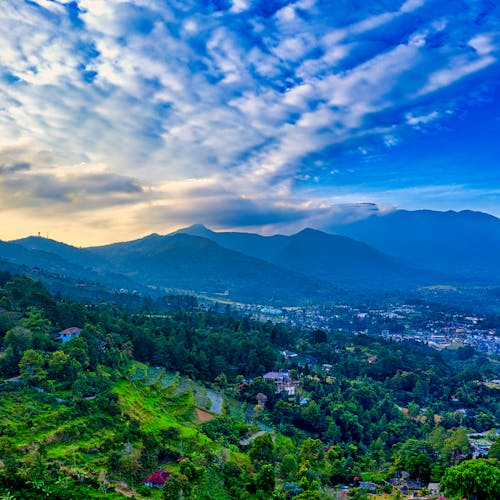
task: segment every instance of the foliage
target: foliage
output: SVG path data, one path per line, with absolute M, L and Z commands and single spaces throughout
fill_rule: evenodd
M 462 461 L 471 452 L 467 433 L 493 427 L 497 392 L 479 381 L 495 372 L 490 359 L 470 352 L 438 352 L 414 343 L 393 344 L 364 334 L 356 337 L 326 330 L 302 330 L 256 321 L 215 307 L 200 309 L 194 301 L 169 299 L 161 304 L 169 309 L 155 315 L 150 309 L 128 310 L 111 303 L 81 305 L 52 297 L 40 284 L 26 278 L 3 276 L 0 290 L 2 350 L 0 354 L 0 373 L 7 381 L 0 388 L 0 495 L 12 491 L 24 498 L 122 498 L 112 485 L 123 482 L 143 496 L 174 498 L 292 498 L 319 498 L 327 496 L 327 487 L 351 483 L 356 476 L 381 478 L 405 469 L 416 481 L 438 480 L 443 476 L 451 494 L 453 481 L 468 468 L 481 464 L 486 471 L 475 471 L 477 482 L 483 475 L 495 482 L 498 461 Z M 223 389 L 225 414 L 200 423 L 194 409 L 206 407 L 199 395 L 214 384 Z M 262 377 L 266 371 L 286 370 L 296 383 L 296 395 L 277 393 L 275 383 Z M 162 492 L 146 489 L 141 480 L 160 466 L 173 473 Z M 53 334 L 70 326 L 80 326 L 81 336 L 61 345 Z M 300 352 L 301 363 L 278 354 L 284 348 Z M 455 401 L 457 395 L 466 400 L 467 412 L 460 411 Z M 489 449 L 491 459 L 499 454 L 496 443 Z M 323 362 L 333 365 L 329 374 L 321 368 Z M 253 434 L 248 447 L 239 444 Z M 266 404 L 256 406 L 258 396 Z
M 498 493 L 500 490 L 500 461 L 493 459 L 476 459 L 465 461 L 458 465 L 449 468 L 445 473 L 439 486 L 447 495 L 458 496 L 469 499 L 494 500 L 498 498 Z
M 271 464 L 274 465 L 276 457 L 274 445 L 272 438 L 270 433 L 265 433 L 257 437 L 253 440 L 253 444 L 248 454 L 250 458 L 257 468 L 258 469 L 267 464 Z
M 220 442 L 225 445 L 234 444 L 238 444 L 244 437 L 248 430 L 246 425 L 239 422 L 235 418 L 224 416 L 219 416 L 215 418 L 204 422 L 201 426 L 202 431 L 212 440 Z

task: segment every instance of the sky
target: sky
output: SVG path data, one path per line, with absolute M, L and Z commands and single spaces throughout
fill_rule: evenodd
M 0 12 L 0 239 L 7 240 L 37 234 L 80 246 L 128 240 L 156 232 L 162 234 L 198 222 L 215 229 L 253 231 L 267 234 L 296 232 L 306 226 L 319 228 L 397 209 L 480 210 L 500 217 L 500 4 L 495 0 L 327 0 L 76 0 L 3 0 Z

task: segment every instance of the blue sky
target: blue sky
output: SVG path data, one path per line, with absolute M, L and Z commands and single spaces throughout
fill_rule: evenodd
M 107 0 L 19 0 L 2 5 L 0 20 L 0 239 L 9 239 L 37 233 L 82 245 L 129 239 L 153 232 L 166 232 L 198 221 L 214 228 L 289 233 L 306 226 L 327 227 L 333 223 L 400 208 L 465 209 L 481 210 L 500 216 L 499 126 L 500 122 L 500 6 L 495 1 L 387 0 L 372 2 L 353 0 L 219 0 L 215 1 Z

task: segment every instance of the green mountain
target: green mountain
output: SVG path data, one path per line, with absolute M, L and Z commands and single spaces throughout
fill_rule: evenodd
M 79 248 L 63 243 L 51 239 L 38 236 L 31 236 L 9 242 L 19 245 L 26 249 L 38 252 L 45 252 L 60 257 L 69 263 L 77 264 L 82 267 L 87 268 L 104 268 L 109 264 L 105 260 L 83 248 Z
M 112 271 L 107 261 L 87 251 L 49 239 L 38 237 L 30 237 L 12 242 L 0 242 L 0 259 L 5 260 L 4 268 L 7 263 L 22 270 L 22 273 L 42 280 L 52 292 L 60 292 L 72 297 L 96 299 L 105 296 L 109 296 L 109 291 L 122 289 L 144 291 L 145 287 L 125 276 Z
M 291 270 L 351 289 L 388 289 L 400 287 L 409 288 L 450 278 L 435 272 L 418 272 L 410 266 L 393 257 L 387 255 L 366 244 L 344 236 L 334 235 L 309 228 L 291 236 L 277 235 L 267 237 L 249 233 L 227 232 L 214 232 L 201 225 L 195 225 L 181 230 L 176 233 L 202 235 L 224 247 L 250 255 Z
M 322 300 L 327 296 L 336 292 L 333 286 L 318 279 L 286 270 L 263 260 L 232 250 L 225 248 L 206 238 L 180 233 L 162 237 L 155 235 L 131 242 L 92 248 L 91 251 L 111 262 L 113 269 L 145 284 L 161 289 L 191 291 L 195 293 L 226 297 L 230 299 L 253 301 L 264 300 L 278 302 L 289 300 L 311 299 Z
M 181 292 L 247 302 L 296 303 L 309 300 L 321 302 L 334 299 L 344 293 L 371 293 L 379 291 L 408 290 L 423 286 L 448 284 L 469 286 L 494 284 L 500 281 L 500 220 L 489 215 L 471 212 L 397 211 L 383 216 L 373 216 L 365 220 L 333 228 L 341 234 L 333 234 L 308 228 L 291 236 L 280 235 L 268 236 L 238 232 L 215 232 L 198 223 L 165 236 L 154 234 L 132 241 L 82 249 L 44 238 L 32 237 L 10 242 L 0 242 L 0 257 L 11 263 L 72 280 L 79 280 L 113 290 L 127 289 L 155 295 L 167 292 Z

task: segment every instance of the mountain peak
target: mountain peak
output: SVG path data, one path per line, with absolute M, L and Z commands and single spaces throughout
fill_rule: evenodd
M 332 236 L 324 232 L 310 227 L 306 227 L 292 236 L 292 238 L 296 239 L 297 238 L 319 238 L 328 236 Z
M 30 247 L 34 249 L 49 251 L 54 248 L 60 247 L 63 248 L 77 248 L 72 245 L 67 244 L 50 238 L 39 235 L 31 235 L 26 237 L 10 241 L 10 243 L 18 244 L 27 248 Z
M 295 234 L 297 235 L 306 234 L 314 234 L 322 232 L 320 230 L 309 227 L 305 227 L 305 228 Z
M 210 231 L 206 226 L 200 223 L 196 223 L 185 229 L 197 230 Z
M 171 234 L 177 234 L 182 233 L 197 236 L 207 237 L 208 236 L 214 234 L 214 232 L 201 223 L 197 223 L 192 225 L 185 228 L 182 228 Z

